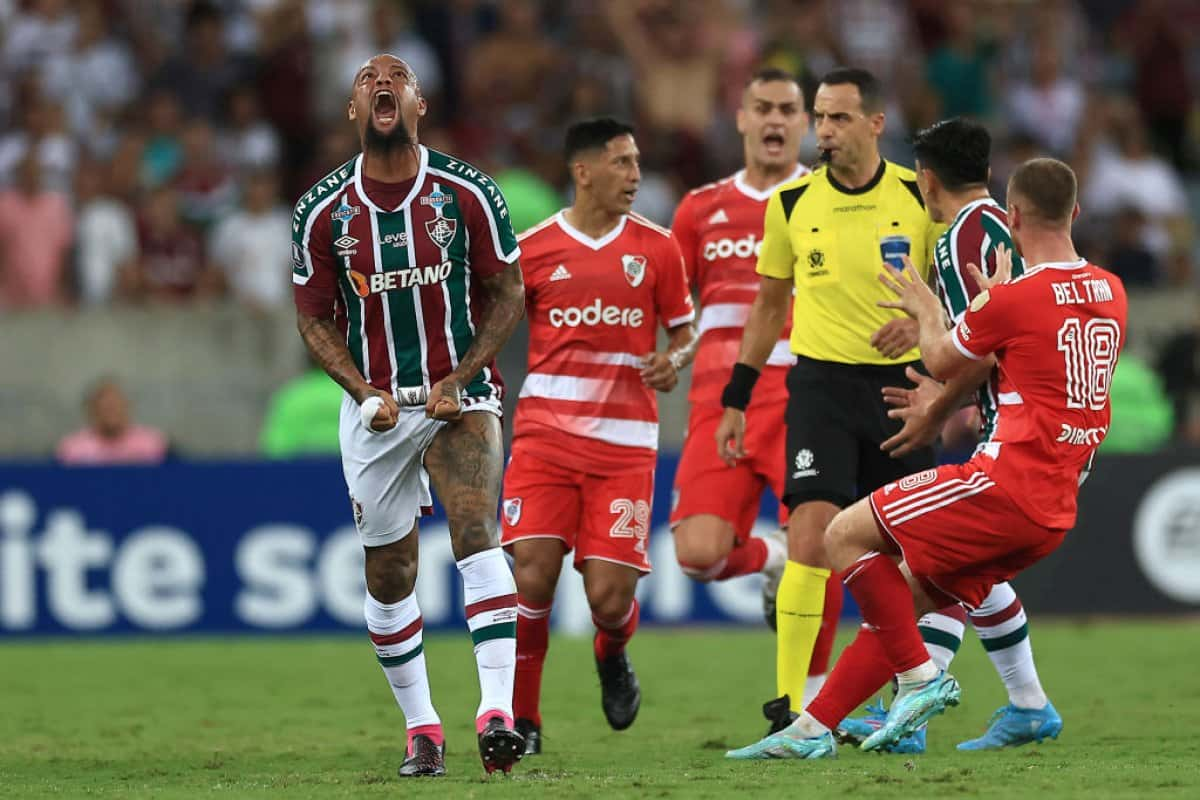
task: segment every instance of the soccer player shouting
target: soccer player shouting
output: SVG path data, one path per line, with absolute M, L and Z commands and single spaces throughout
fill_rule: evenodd
M 1010 265 L 1002 254 L 992 279 L 973 265 L 969 272 L 982 289 L 953 329 L 946 331 L 941 303 L 906 261 L 903 269 L 880 277 L 900 299 L 885 303 L 918 319 L 922 360 L 936 378 L 951 379 L 980 361 L 996 360 L 1001 396 L 994 435 L 968 462 L 913 474 L 880 488 L 837 515 L 824 534 L 828 555 L 861 607 L 865 622 L 854 642 L 841 655 L 826 685 L 797 721 L 781 732 L 730 756 L 826 758 L 836 753 L 831 728 L 894 675 L 900 689 L 883 725 L 861 744 L 866 751 L 887 747 L 960 700 L 957 681 L 932 661 L 919 633 L 914 612 L 926 612 L 953 600 L 978 608 L 996 583 L 1010 578 L 1055 550 L 1076 519 L 1078 486 L 1106 433 L 1110 421 L 1109 385 L 1124 338 L 1127 309 L 1125 289 L 1117 277 L 1077 256 L 1071 238 L 1071 224 L 1078 212 L 1075 175 L 1066 164 L 1052 159 L 1033 159 L 1016 169 L 1008 186 L 1008 215 L 1012 239 L 1028 266 L 1024 276 L 1008 281 Z
M 640 688 L 625 649 L 638 624 L 637 580 L 651 570 L 647 550 L 658 431 L 655 391 L 671 391 L 692 354 L 694 313 L 679 248 L 670 232 L 629 211 L 640 181 L 637 147 L 630 126 L 605 118 L 576 123 L 567 132 L 565 153 L 576 191 L 573 205 L 521 235 L 530 335 L 528 373 L 517 405 L 511 459 L 505 476 L 502 543 L 513 554 L 518 592 L 518 665 L 514 698 L 518 729 L 525 734 L 529 754 L 541 751 L 540 682 L 548 645 L 549 614 L 565 552 L 574 550 L 574 566 L 581 572 L 596 629 L 593 647 L 602 690 L 602 708 L 611 727 L 622 731 L 634 722 L 640 703 Z M 668 350 L 655 352 L 659 325 L 668 331 Z
M 340 448 L 356 526 L 365 549 L 367 627 L 379 661 L 407 721 L 407 757 L 399 771 L 401 777 L 444 774 L 444 739 L 441 721 L 432 704 L 422 645 L 422 619 L 414 590 L 418 560 L 417 519 L 431 502 L 430 482 L 446 507 L 453 549 L 463 581 L 467 620 L 473 638 L 482 696 L 475 723 L 484 769 L 509 771 L 524 751 L 524 741 L 513 729 L 511 701 L 515 658 L 516 593 L 513 577 L 497 541 L 495 515 L 504 457 L 500 424 L 502 383 L 492 361 L 523 315 L 524 295 L 517 247 L 502 194 L 490 178 L 462 161 L 417 144 L 417 125 L 427 108 L 415 75 L 406 63 L 393 55 L 377 55 L 365 63 L 355 75 L 347 115 L 357 128 L 363 152 L 327 175 L 297 202 L 293 218 L 293 278 L 299 330 L 312 357 L 345 391 L 340 420 Z
M 745 89 L 736 122 L 743 137 L 745 167 L 733 175 L 689 192 L 677 210 L 671 227 L 681 247 L 691 286 L 700 296 L 699 343 L 692 369 L 688 431 L 676 476 L 671 518 L 677 558 L 684 572 L 700 582 L 717 581 L 758 572 L 764 573 L 764 616 L 775 627 L 775 594 L 787 557 L 786 530 L 764 538 L 750 536 L 763 492 L 768 486 L 779 500 L 783 497 L 786 466 L 784 419 L 787 401 L 786 374 L 795 361 L 788 344 L 790 320 L 769 356 L 748 411 L 745 453 L 732 467 L 721 460 L 712 444 L 722 415 L 721 392 L 737 355 L 745 323 L 758 290 L 757 261 L 768 197 L 779 185 L 809 172 L 797 161 L 808 124 L 802 88 L 792 74 L 769 67 L 754 74 Z M 822 624 L 809 667 L 805 695 L 813 698 L 824 678 L 842 604 L 842 584 L 835 575 L 828 580 Z M 786 521 L 786 507 L 781 505 L 781 518 Z M 793 687 L 780 686 L 780 696 Z

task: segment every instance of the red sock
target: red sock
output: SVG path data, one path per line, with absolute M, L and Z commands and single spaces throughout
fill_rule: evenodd
M 714 580 L 723 580 L 742 575 L 758 573 L 762 570 L 767 558 L 768 551 L 766 543 L 761 537 L 750 536 L 742 543 L 735 546 L 726 558 L 723 568 L 715 575 Z
M 833 571 L 827 581 L 821 627 L 815 642 L 810 662 L 809 676 L 823 675 L 827 673 L 830 658 L 844 600 L 844 590 L 840 575 Z
M 805 710 L 821 723 L 832 730 L 850 713 L 892 679 L 893 672 L 879 637 L 875 631 L 863 625 L 854 641 L 842 652 L 825 684 L 815 699 L 811 701 Z
M 636 630 L 639 618 L 639 605 L 635 597 L 632 602 L 629 610 L 624 619 L 610 623 L 600 620 L 593 614 L 592 620 L 597 629 L 594 641 L 594 649 L 596 658 L 602 660 L 614 655 L 621 653 Z
M 896 563 L 888 556 L 873 552 L 863 556 L 845 571 L 845 584 L 858 604 L 864 620 L 875 629 L 893 672 L 898 673 L 914 668 L 929 661 L 929 655 L 917 626 L 911 592 Z
M 540 708 L 540 689 L 544 664 L 547 652 L 551 606 L 539 607 L 533 606 L 518 595 L 517 638 L 516 663 L 513 696 L 513 711 L 516 718 L 530 719 L 535 725 L 541 726 Z

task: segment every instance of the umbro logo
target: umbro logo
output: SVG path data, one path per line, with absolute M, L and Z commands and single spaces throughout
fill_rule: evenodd
M 358 239 L 349 235 L 345 235 L 334 240 L 333 244 L 338 248 L 337 255 L 343 257 L 355 255 L 358 251 L 353 247 L 360 242 Z
M 729 219 L 724 209 L 719 209 L 710 216 L 707 221 L 708 224 L 728 223 Z
M 554 282 L 569 279 L 572 277 L 571 273 L 567 270 L 563 264 L 559 264 L 549 278 L 549 282 Z

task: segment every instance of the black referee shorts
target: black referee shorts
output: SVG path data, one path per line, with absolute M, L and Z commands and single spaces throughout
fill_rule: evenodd
M 911 386 L 904 372 L 913 362 L 891 365 L 864 365 L 833 363 L 800 357 L 786 378 L 789 395 L 786 413 L 787 456 L 784 503 L 791 510 L 801 503 L 819 500 L 845 507 L 884 484 L 936 465 L 933 448 L 923 448 L 896 459 L 880 450 L 880 444 L 900 430 L 902 423 L 887 416 L 888 407 L 882 400 L 882 389 L 887 386 Z

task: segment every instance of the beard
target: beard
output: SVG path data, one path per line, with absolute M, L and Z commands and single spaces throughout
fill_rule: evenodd
M 416 145 L 416 137 L 409 132 L 402 119 L 389 133 L 382 133 L 375 126 L 374 121 L 369 118 L 365 133 L 364 149 L 380 155 L 386 155 Z

